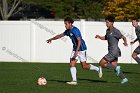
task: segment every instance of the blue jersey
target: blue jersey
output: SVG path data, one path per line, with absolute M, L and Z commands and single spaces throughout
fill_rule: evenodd
M 80 37 L 81 41 L 81 45 L 79 50 L 77 51 L 82 51 L 87 50 L 87 48 L 85 42 L 82 38 L 81 33 L 79 29 L 77 27 L 73 26 L 73 28 L 69 30 L 65 30 L 65 32 L 63 33 L 65 36 L 69 36 L 71 38 L 73 45 L 73 50 L 74 52 L 77 48 L 78 42 L 77 38 Z

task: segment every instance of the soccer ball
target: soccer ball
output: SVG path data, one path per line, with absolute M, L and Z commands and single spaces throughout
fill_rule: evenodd
M 37 84 L 40 85 L 46 85 L 47 84 L 47 80 L 43 77 L 39 77 L 37 81 Z

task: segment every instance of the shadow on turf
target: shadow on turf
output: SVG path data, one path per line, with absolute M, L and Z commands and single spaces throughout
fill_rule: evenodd
M 86 79 L 84 79 L 78 78 L 78 82 L 79 80 L 82 81 L 94 82 L 99 83 L 107 83 L 107 81 L 99 80 Z M 53 81 L 61 83 L 65 83 L 69 81 L 63 80 L 47 80 L 49 81 Z
M 123 73 L 130 74 L 140 74 L 140 72 L 133 72 L 123 71 Z
M 78 78 L 78 80 L 91 82 L 102 83 L 107 83 L 107 81 L 99 80 L 86 79 L 84 79 Z
M 49 81 L 53 81 L 62 83 L 66 83 L 68 81 L 62 80 L 47 80 Z
M 140 72 L 133 72 L 127 71 L 123 71 L 123 73 L 128 74 L 140 74 Z M 111 71 L 105 71 L 108 72 L 114 72 L 110 70 Z

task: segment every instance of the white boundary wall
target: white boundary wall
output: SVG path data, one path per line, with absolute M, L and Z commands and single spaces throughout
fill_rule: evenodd
M 67 37 L 65 37 L 56 41 L 54 41 L 50 44 L 46 43 L 46 40 L 58 34 L 63 33 L 65 29 L 63 21 L 38 21 L 32 20 L 30 21 L 0 21 L 0 61 L 19 62 L 38 62 L 63 63 L 67 63 L 69 62 L 69 58 L 71 54 L 72 49 L 72 45 L 71 40 Z M 81 19 L 81 21 L 75 21 L 74 24 L 76 26 L 80 29 L 84 39 L 85 39 L 87 46 L 88 50 L 87 51 L 87 58 L 88 58 L 87 62 L 92 63 L 96 63 L 108 52 L 107 49 L 107 43 L 106 41 L 102 41 L 94 38 L 96 34 L 103 35 L 105 35 L 106 29 L 106 27 L 105 22 L 101 22 L 87 21 Z M 127 37 L 128 43 L 132 40 L 134 40 L 136 36 L 135 37 L 135 32 L 133 27 L 132 26 L 131 22 L 115 22 L 114 25 L 117 28 Z M 122 40 L 120 40 L 119 45 L 122 52 L 122 56 L 119 59 L 119 63 L 137 63 L 131 58 L 131 54 L 134 49 L 138 46 L 138 43 L 132 46 L 129 44 L 128 48 L 124 46 Z

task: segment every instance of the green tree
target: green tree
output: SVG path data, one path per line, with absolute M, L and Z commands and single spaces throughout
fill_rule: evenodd
M 73 18 L 77 18 L 92 19 L 97 19 L 97 20 L 104 17 L 103 16 L 101 13 L 103 8 L 103 7 L 101 3 L 102 2 L 104 1 L 101 0 L 27 0 L 25 1 L 31 4 L 34 4 L 44 8 L 47 10 L 50 10 L 55 12 L 55 18 L 63 18 L 68 15 L 72 16 Z
M 46 10 L 53 11 L 55 14 L 55 18 L 63 18 L 68 15 L 69 15 L 74 18 L 78 18 L 91 19 L 100 20 L 98 19 L 103 18 L 102 12 L 103 8 L 102 2 L 107 1 L 105 0 L 1 0 L 0 3 L 0 10 L 2 19 L 3 19 L 7 20 L 11 15 L 15 14 L 24 9 L 24 5 L 30 6 L 34 5 L 38 7 L 42 8 Z M 15 7 L 13 8 L 12 6 L 14 5 Z M 5 2 L 5 4 L 2 3 Z M 20 8 L 19 6 L 20 4 Z

